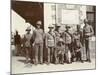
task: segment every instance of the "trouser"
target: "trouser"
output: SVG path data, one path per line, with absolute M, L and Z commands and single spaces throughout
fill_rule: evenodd
M 71 61 L 71 54 L 70 50 L 66 51 L 65 52 L 65 56 L 66 62 L 70 63 Z
M 25 47 L 26 55 L 26 61 L 28 61 L 29 57 L 32 61 L 32 52 L 31 47 Z
M 64 52 L 63 51 L 59 54 L 58 55 L 58 59 L 59 63 L 64 63 Z
M 69 49 L 69 44 L 67 45 L 65 45 L 65 56 L 66 62 L 70 63 L 71 61 L 71 53 Z
M 90 54 L 89 43 L 89 39 L 87 40 L 85 40 L 85 44 L 86 54 L 86 59 L 89 60 L 90 60 Z
M 63 63 L 64 61 L 64 55 L 65 51 L 63 50 L 57 50 L 56 48 L 55 52 L 54 57 L 55 55 L 55 62 L 56 64 L 60 62 Z
M 58 50 L 56 48 L 54 53 L 55 59 L 55 63 L 57 64 L 59 62 L 58 57 Z
M 52 62 L 51 63 L 53 62 L 54 51 L 54 48 L 52 47 L 48 47 L 48 51 L 47 60 L 48 63 Z
M 21 53 L 21 48 L 20 44 L 16 45 L 15 46 L 15 51 L 16 49 L 15 53 L 16 55 L 20 55 Z
M 78 61 L 82 61 L 81 56 L 81 51 L 77 52 L 76 53 L 76 60 Z
M 43 44 L 41 43 L 39 44 L 35 44 L 34 48 L 35 46 L 35 62 L 36 64 L 41 63 L 43 63 Z

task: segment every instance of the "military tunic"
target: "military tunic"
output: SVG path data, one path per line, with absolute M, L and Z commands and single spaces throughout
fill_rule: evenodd
M 24 36 L 24 41 L 25 45 L 24 43 L 25 47 L 26 55 L 26 61 L 28 62 L 29 57 L 32 61 L 32 55 L 31 42 L 30 41 L 32 37 L 32 34 L 27 34 L 27 32 Z
M 58 63 L 59 61 L 58 54 L 59 56 L 59 51 L 63 49 L 61 48 L 63 47 L 59 46 L 59 42 L 61 37 L 61 33 L 60 35 L 59 31 L 54 31 L 56 40 L 56 44 L 55 53 L 55 63 Z
M 56 45 L 55 40 L 55 34 L 52 32 L 48 32 L 46 35 L 46 40 L 45 38 L 46 42 L 46 46 L 48 53 L 47 58 L 48 60 L 47 61 L 48 63 L 53 62 L 54 51 L 55 43 Z
M 65 55 L 66 59 L 65 57 L 66 61 L 66 62 L 70 63 L 71 61 L 71 54 L 70 47 L 72 40 L 71 34 L 69 32 L 65 31 L 62 35 L 63 41 L 64 39 L 65 47 Z

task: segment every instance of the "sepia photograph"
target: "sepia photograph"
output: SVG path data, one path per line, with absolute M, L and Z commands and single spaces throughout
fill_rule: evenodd
M 88 70 L 95 70 L 96 68 L 96 6 L 92 5 L 71 4 L 65 3 L 42 2 L 38 2 L 25 0 L 26 1 L 15 0 L 11 0 L 11 74 L 22 74 L 35 73 L 54 72 L 61 72 L 65 71 L 65 72 L 69 71 Z

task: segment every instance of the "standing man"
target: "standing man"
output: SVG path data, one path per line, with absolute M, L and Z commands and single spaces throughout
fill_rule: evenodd
M 36 24 L 36 28 L 33 32 L 33 37 L 32 35 L 34 50 L 35 48 L 35 63 L 37 66 L 38 63 L 43 64 L 43 47 L 44 33 L 42 29 L 41 30 L 42 22 L 41 21 L 37 21 Z
M 55 32 L 54 30 L 56 41 L 56 47 L 57 47 L 61 37 L 60 30 L 60 25 L 56 25 L 55 28 Z M 55 64 L 59 63 L 57 56 L 58 55 L 58 51 L 55 47 Z
M 94 33 L 92 26 L 88 24 L 88 20 L 86 18 L 84 21 L 85 26 L 83 28 L 83 36 L 85 44 L 86 54 L 86 61 L 91 62 L 90 55 L 89 40 L 91 39 L 89 39 Z
M 51 25 L 47 28 L 49 28 L 49 31 L 46 35 L 46 40 L 45 38 L 46 42 L 45 40 L 46 44 L 45 42 L 47 51 L 48 54 L 47 55 L 47 62 L 49 65 L 51 61 L 51 64 L 53 62 L 54 50 L 56 42 L 55 37 L 55 33 L 53 31 L 54 28 L 53 25 Z
M 76 33 L 76 36 L 75 34 L 76 38 L 74 37 L 74 43 L 76 39 L 77 37 L 78 38 L 83 48 L 84 43 L 83 45 L 84 38 L 83 40 L 83 31 L 81 30 L 81 26 L 79 25 L 77 25 L 77 29 L 75 33 Z M 82 49 L 81 52 L 81 57 L 83 63 L 84 57 L 84 49 Z
M 15 54 L 19 56 L 21 53 L 20 49 L 21 51 L 21 38 L 19 34 L 18 35 L 18 31 L 16 31 L 16 35 L 14 37 L 14 41 L 16 53 Z
M 25 47 L 26 57 L 26 63 L 29 63 L 29 59 L 30 59 L 32 63 L 32 53 L 31 55 L 32 51 L 31 47 L 32 49 L 31 45 L 31 41 L 30 41 L 32 37 L 32 34 L 29 32 L 31 31 L 30 27 L 27 27 L 26 31 L 28 32 L 24 35 L 24 41 L 25 45 L 24 43 Z
M 71 54 L 70 47 L 72 40 L 71 33 L 70 35 L 69 30 L 70 26 L 66 25 L 66 29 L 65 32 L 62 33 L 62 36 L 65 43 L 65 58 L 67 63 L 71 63 Z

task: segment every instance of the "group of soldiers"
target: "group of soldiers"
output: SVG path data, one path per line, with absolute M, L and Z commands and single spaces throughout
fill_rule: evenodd
M 93 30 L 92 26 L 88 24 L 88 20 L 86 18 L 84 21 L 85 26 L 83 27 L 83 31 L 80 31 L 80 25 L 77 25 L 77 31 L 76 31 L 72 34 L 69 32 L 70 26 L 66 25 L 66 29 L 65 31 L 61 33 L 60 30 L 61 25 L 57 25 L 56 24 L 55 29 L 53 25 L 49 25 L 48 29 L 49 29 L 48 33 L 44 33 L 43 29 L 41 28 L 42 24 L 42 21 L 37 21 L 36 23 L 36 27 L 32 34 L 30 33 L 31 29 L 28 27 L 26 30 L 27 33 L 24 36 L 23 41 L 21 41 L 21 38 L 17 31 L 16 34 L 14 37 L 15 41 L 15 45 L 17 52 L 17 54 L 20 54 L 20 46 L 22 46 L 24 48 L 26 60 L 26 63 L 32 63 L 36 65 L 39 64 L 44 64 L 42 63 L 51 64 L 49 63 L 60 64 L 58 63 L 62 64 L 67 63 L 69 64 L 73 62 L 78 61 L 83 63 L 84 61 L 82 58 L 82 54 L 81 50 L 82 52 L 84 45 L 85 47 L 86 55 L 86 59 L 85 61 L 90 62 L 91 62 L 90 56 L 89 39 L 94 33 Z

